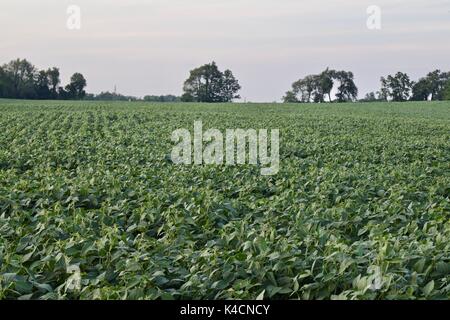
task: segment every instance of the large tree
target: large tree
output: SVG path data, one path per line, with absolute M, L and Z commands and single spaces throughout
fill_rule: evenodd
M 76 73 L 71 76 L 70 82 L 66 87 L 66 91 L 68 95 L 69 99 L 82 99 L 85 97 L 86 93 L 84 90 L 85 86 L 86 88 L 87 83 L 84 77 L 81 73 Z
M 49 84 L 51 89 L 52 98 L 57 98 L 58 93 L 57 92 L 58 86 L 60 83 L 60 72 L 58 68 L 54 67 L 52 68 L 47 70 L 48 80 L 49 78 Z
M 413 84 L 414 84 L 406 73 L 397 72 L 394 76 L 390 75 L 385 78 L 382 76 L 381 81 L 382 86 L 381 91 L 382 93 L 393 101 L 398 102 L 407 101 L 410 96 Z
M 24 59 L 16 59 L 3 66 L 4 73 L 9 80 L 11 93 L 8 95 L 15 98 L 27 98 L 31 99 L 37 97 L 34 81 L 36 74 L 36 69 L 31 63 Z
M 211 103 L 218 102 L 230 102 L 234 99 L 237 99 L 241 97 L 236 93 L 241 89 L 241 87 L 230 70 L 226 70 L 222 72 L 219 70 L 215 62 L 213 62 L 190 71 L 190 76 L 185 82 L 183 87 L 184 93 L 182 97 L 183 101 L 190 102 L 207 102 Z
M 50 99 L 51 97 L 51 93 L 49 85 L 50 81 L 49 80 L 48 73 L 44 70 L 42 70 L 37 73 L 35 82 L 35 86 L 37 95 L 37 98 L 42 99 Z
M 431 94 L 431 86 L 429 81 L 425 78 L 420 78 L 419 81 L 414 84 L 412 88 L 412 95 L 411 100 L 416 101 L 427 101 L 429 98 Z
M 338 102 L 350 102 L 356 100 L 358 95 L 358 89 L 354 81 L 354 76 L 352 72 L 341 71 L 337 71 L 335 74 L 335 78 L 339 84 L 338 89 L 337 87 L 338 92 L 336 96 Z
M 234 99 L 239 99 L 240 97 L 237 93 L 241 88 L 241 87 L 231 71 L 227 69 L 227 70 L 224 71 L 222 80 L 221 89 L 221 97 L 222 95 L 224 101 L 228 102 L 233 100 Z
M 312 97 L 314 100 L 318 99 L 318 95 L 317 84 L 318 84 L 317 77 L 319 76 L 313 75 L 309 75 L 304 78 L 296 81 L 292 84 L 292 90 L 288 91 L 283 99 L 285 103 L 293 102 L 302 103 L 307 103 L 311 102 Z
M 334 82 L 333 80 L 335 76 L 336 72 L 327 68 L 326 70 L 322 72 L 319 76 L 319 86 L 321 89 L 321 93 L 328 96 L 329 102 L 332 102 L 331 96 L 331 92 L 333 88 Z
M 442 100 L 446 83 L 450 80 L 450 72 L 442 72 L 439 70 L 435 70 L 435 71 L 428 73 L 426 77 L 420 78 L 418 82 L 413 85 L 412 90 L 412 95 L 411 99 L 417 101 L 422 101 L 430 99 L 433 100 Z

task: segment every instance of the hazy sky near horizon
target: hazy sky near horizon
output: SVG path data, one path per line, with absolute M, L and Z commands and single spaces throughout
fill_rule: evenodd
M 113 91 L 115 84 L 120 93 L 138 96 L 149 94 L 181 94 L 183 81 L 187 78 L 190 69 L 214 60 L 221 69 L 230 68 L 242 84 L 241 96 L 249 101 L 279 101 L 293 81 L 312 73 L 318 73 L 327 67 L 353 71 L 361 96 L 370 91 L 379 90 L 379 77 L 399 71 L 407 72 L 414 80 L 435 69 L 450 70 L 450 0 L 228 0 L 0 0 L 0 65 L 18 57 L 26 58 L 40 68 L 59 66 L 65 84 L 73 72 L 82 72 L 88 80 L 87 92 Z M 378 5 L 382 11 L 382 30 L 369 30 L 366 25 L 368 15 L 366 11 L 370 5 Z M 69 30 L 66 26 L 68 15 L 66 11 L 70 4 L 81 7 L 81 30 Z

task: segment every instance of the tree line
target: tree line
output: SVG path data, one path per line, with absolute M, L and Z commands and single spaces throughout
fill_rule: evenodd
M 180 102 L 182 98 L 174 95 L 147 95 L 142 98 L 137 97 L 133 96 L 123 95 L 118 93 L 106 91 L 96 95 L 94 94 L 86 94 L 84 100 L 101 101 L 136 101 L 155 102 L 159 102 L 163 103 L 170 102 Z
M 17 59 L 0 66 L 0 98 L 27 99 L 83 99 L 87 93 L 83 90 L 86 86 L 86 80 L 82 74 L 78 73 L 74 73 L 70 79 L 70 83 L 64 87 L 59 85 L 61 82 L 59 69 L 55 67 L 44 70 L 38 70 L 35 66 L 25 59 Z
M 358 89 L 354 82 L 354 76 L 352 72 L 348 71 L 339 71 L 327 69 L 318 75 L 309 75 L 292 83 L 292 89 L 283 97 L 283 101 L 287 103 L 304 103 L 313 102 L 318 103 L 325 102 L 326 98 L 332 103 L 331 93 L 336 82 L 337 86 L 336 101 L 343 102 L 353 101 L 357 99 L 358 93 Z
M 0 98 L 21 99 L 34 99 L 51 100 L 55 99 L 66 100 L 89 100 L 112 101 L 135 101 L 166 102 L 176 102 L 181 101 L 181 98 L 174 95 L 162 95 L 158 96 L 152 95 L 148 95 L 141 99 L 133 96 L 128 96 L 116 93 L 106 92 L 102 92 L 98 95 L 86 93 L 85 89 L 87 82 L 84 76 L 80 73 L 74 73 L 70 79 L 70 83 L 65 86 L 61 86 L 60 72 L 58 68 L 54 67 L 44 70 L 39 70 L 31 63 L 25 59 L 17 59 L 0 66 Z
M 406 73 L 398 72 L 394 75 L 389 75 L 380 79 L 381 87 L 379 91 L 366 94 L 365 98 L 358 101 L 362 102 L 391 101 L 397 102 L 412 101 L 443 100 L 450 100 L 450 72 L 443 72 L 436 70 L 421 78 L 416 82 L 412 81 Z M 287 91 L 282 100 L 286 103 L 306 103 L 313 102 L 318 103 L 327 101 L 330 102 L 357 102 L 358 89 L 355 84 L 353 73 L 348 71 L 339 71 L 327 69 L 318 75 L 309 75 L 301 79 L 294 82 L 290 91 Z M 335 99 L 331 99 L 331 93 L 334 87 L 336 90 Z
M 388 100 L 397 102 L 412 101 L 424 101 L 431 100 L 435 101 L 444 100 L 450 100 L 450 72 L 443 72 L 439 70 L 428 73 L 425 77 L 420 78 L 417 82 L 412 81 L 406 73 L 398 72 L 394 75 L 390 75 L 381 78 L 381 89 L 376 93 L 370 92 L 362 101 L 388 101 Z
M 238 93 L 242 88 L 230 69 L 221 72 L 214 61 L 191 70 L 188 78 L 183 85 L 183 95 L 179 97 L 174 95 L 150 95 L 140 98 L 108 92 L 102 92 L 97 95 L 85 93 L 87 82 L 82 73 L 74 73 L 70 79 L 70 83 L 65 86 L 60 86 L 61 81 L 59 69 L 55 67 L 44 70 L 39 70 L 26 59 L 17 59 L 0 66 L 0 98 L 29 99 L 95 100 L 114 101 L 184 102 L 202 102 L 211 103 L 230 102 L 241 97 Z M 380 78 L 381 86 L 380 91 L 368 93 L 363 99 L 358 100 L 358 89 L 354 80 L 354 75 L 351 71 L 327 69 L 318 74 L 308 75 L 294 82 L 283 98 L 284 103 L 313 103 L 336 102 L 358 102 L 393 101 L 397 102 L 410 101 L 443 100 L 450 100 L 450 72 L 442 72 L 438 70 L 429 73 L 414 83 L 406 73 L 400 72 Z

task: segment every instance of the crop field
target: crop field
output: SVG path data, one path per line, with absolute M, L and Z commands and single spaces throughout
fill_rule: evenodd
M 166 104 L 0 100 L 0 299 L 381 299 L 449 299 L 450 293 L 450 103 L 296 104 Z M 257 165 L 174 165 L 169 157 L 172 149 L 171 133 L 180 127 L 192 131 L 195 120 L 202 120 L 204 128 L 280 129 L 280 169 L 277 175 L 263 177 Z

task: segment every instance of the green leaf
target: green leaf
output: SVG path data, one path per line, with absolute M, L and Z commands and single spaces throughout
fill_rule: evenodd
M 423 289 L 423 292 L 425 296 L 429 296 L 432 292 L 434 290 L 434 286 L 435 286 L 434 280 L 430 281 Z

